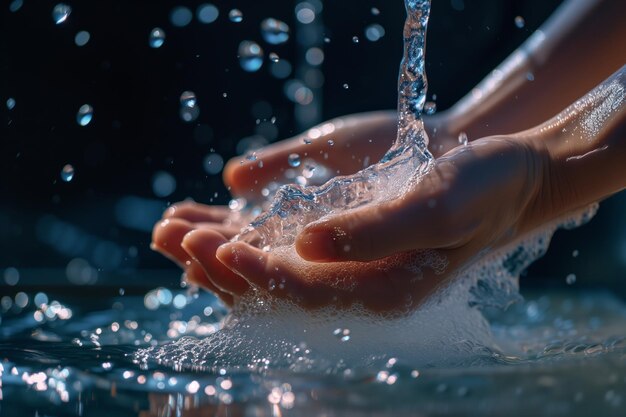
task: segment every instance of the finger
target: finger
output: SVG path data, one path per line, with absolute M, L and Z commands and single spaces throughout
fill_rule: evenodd
M 169 218 L 157 223 L 153 229 L 152 238 L 152 248 L 160 252 L 183 268 L 187 267 L 186 263 L 191 259 L 188 253 L 181 247 L 181 243 L 185 235 L 195 228 L 192 224 L 184 220 L 173 218 Z
M 190 265 L 185 269 L 185 275 L 188 282 L 203 288 L 213 293 L 225 303 L 229 307 L 233 305 L 234 299 L 232 295 L 223 291 L 214 284 L 209 278 L 205 270 L 198 261 L 192 260 Z
M 236 242 L 223 245 L 218 249 L 216 255 L 220 262 L 248 281 L 252 286 L 270 292 L 273 296 L 294 301 L 299 305 L 308 309 L 318 308 L 330 304 L 337 292 L 332 287 L 325 285 L 322 280 L 307 280 L 306 271 L 302 266 L 302 260 L 295 260 L 290 264 L 272 254 L 261 250 L 242 242 Z
M 195 223 L 194 225 L 196 229 L 212 230 L 222 235 L 227 239 L 230 239 L 241 232 L 241 228 L 237 226 L 228 225 L 220 223 Z
M 234 273 L 216 258 L 216 250 L 222 245 L 228 242 L 224 236 L 212 230 L 206 229 L 201 229 L 188 233 L 183 240 L 182 247 L 189 255 L 201 265 L 209 279 L 219 290 L 233 295 L 240 296 L 248 290 L 249 286 L 248 282 L 238 275 Z
M 310 261 L 321 262 L 354 261 L 370 261 L 383 258 L 396 253 L 416 249 L 429 249 L 449 247 L 460 244 L 460 239 L 470 235 L 466 232 L 473 227 L 472 223 L 464 224 L 456 221 L 455 212 L 451 207 L 447 193 L 450 186 L 446 178 L 433 169 L 407 197 L 380 204 L 362 207 L 309 224 L 296 239 L 296 249 L 299 255 Z
M 284 171 L 291 168 L 288 157 L 294 152 L 303 159 L 310 158 L 330 168 L 337 175 L 343 175 L 355 172 L 379 160 L 392 143 L 396 135 L 396 121 L 394 112 L 372 112 L 331 121 L 316 127 L 295 138 L 277 143 L 257 151 L 256 160 L 251 161 L 243 157 L 235 158 L 228 162 L 224 170 L 224 181 L 231 187 L 234 194 L 244 196 L 257 194 L 264 186 L 273 181 L 284 182 Z M 311 143 L 305 145 L 304 139 Z
M 210 206 L 197 203 L 190 201 L 184 201 L 170 206 L 164 213 L 163 218 L 179 218 L 187 221 L 191 223 L 202 222 L 212 222 L 221 223 L 229 216 L 230 210 L 224 206 Z

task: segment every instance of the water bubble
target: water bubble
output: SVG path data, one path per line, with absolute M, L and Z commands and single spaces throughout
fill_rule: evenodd
M 186 7 L 182 6 L 178 6 L 173 9 L 170 15 L 170 20 L 173 25 L 178 27 L 182 27 L 186 26 L 192 21 L 193 15 L 190 9 Z
M 12 267 L 10 267 L 5 269 L 4 274 L 4 280 L 7 285 L 11 286 L 15 286 L 19 282 L 20 276 L 19 272 L 16 268 Z
M 358 44 L 359 42 L 359 37 L 357 36 L 353 36 L 352 41 L 353 43 Z
M 180 111 L 180 116 L 183 121 L 189 123 L 195 121 L 199 116 L 200 110 L 198 106 L 188 107 L 190 106 L 181 106 Z
M 8 110 L 12 110 L 15 106 L 16 104 L 16 100 L 13 98 L 8 98 L 6 102 L 6 107 L 7 105 Z
M 299 22 L 303 24 L 309 24 L 315 20 L 316 14 L 314 9 L 313 11 L 313 7 L 310 3 L 305 2 L 299 3 L 296 7 L 296 17 Z
M 185 91 L 181 94 L 180 98 L 180 102 L 182 106 L 189 107 L 195 107 L 197 101 L 195 93 L 192 91 Z
M 219 10 L 214 5 L 207 3 L 198 6 L 196 14 L 197 18 L 201 23 L 208 24 L 213 22 L 218 19 L 219 14 Z
M 243 13 L 238 9 L 232 9 L 231 11 L 230 9 L 229 15 L 228 15 L 231 22 L 238 23 L 242 22 L 243 20 Z
M 313 47 L 308 49 L 305 55 L 305 58 L 308 64 L 314 66 L 318 66 L 322 64 L 324 60 L 324 53 L 321 48 Z
M 525 19 L 521 16 L 516 16 L 514 20 L 515 26 L 520 29 L 524 28 L 525 24 Z
M 292 66 L 290 62 L 284 59 L 281 59 L 277 62 L 273 62 L 270 68 L 270 72 L 275 78 L 282 79 L 286 79 L 291 75 L 292 71 Z
M 433 115 L 436 111 L 436 103 L 431 101 L 424 103 L 424 107 L 423 110 L 426 115 Z
M 149 38 L 149 43 L 150 47 L 155 48 L 159 48 L 164 44 L 166 35 L 165 34 L 164 30 L 158 27 L 156 27 L 151 30 Z
M 458 136 L 458 140 L 459 144 L 464 145 L 462 146 L 467 146 L 468 142 L 468 137 L 466 133 L 464 132 L 460 132 Z
M 53 9 L 52 15 L 53 19 L 56 24 L 60 24 L 65 22 L 71 13 L 72 9 L 70 6 L 62 3 L 58 3 Z
M 276 45 L 284 43 L 289 39 L 290 35 L 290 28 L 286 23 L 274 18 L 267 18 L 261 22 L 261 32 L 263 39 L 267 42 L 271 44 Z
M 74 38 L 75 44 L 80 47 L 81 47 L 85 45 L 89 42 L 90 38 L 90 33 L 87 31 L 79 31 L 75 36 L 75 40 Z
M 575 274 L 568 274 L 566 278 L 566 283 L 569 285 L 573 285 L 576 281 L 577 278 Z
M 239 44 L 238 53 L 239 59 L 241 67 L 246 71 L 251 72 L 255 72 L 259 70 L 263 64 L 263 51 L 261 47 L 255 42 L 251 41 L 243 41 Z
M 273 62 L 275 63 L 279 61 L 280 59 L 280 57 L 275 53 L 273 52 L 269 54 L 269 59 Z
M 288 164 L 292 167 L 296 167 L 300 166 L 301 162 L 301 160 L 300 155 L 296 153 L 293 153 L 288 156 Z
M 372 42 L 376 42 L 377 41 L 385 35 L 385 29 L 379 24 L 372 24 L 368 26 L 367 26 L 365 30 L 365 35 L 368 40 Z
M 152 188 L 155 195 L 162 198 L 171 195 L 176 189 L 176 180 L 172 175 L 167 172 L 163 171 L 159 171 L 154 174 L 152 181 Z
M 204 158 L 203 165 L 204 169 L 208 174 L 213 175 L 219 174 L 224 167 L 224 163 L 223 159 L 220 154 L 214 153 L 210 153 Z
M 11 2 L 9 6 L 9 10 L 12 12 L 15 12 L 19 10 L 23 5 L 23 0 L 15 0 Z
M 93 108 L 92 106 L 88 104 L 83 104 L 79 109 L 76 117 L 77 121 L 80 126 L 87 126 L 91 121 L 93 117 Z
M 66 164 L 62 169 L 60 174 L 61 178 L 64 182 L 70 182 L 74 178 L 75 172 L 74 167 L 70 164 Z

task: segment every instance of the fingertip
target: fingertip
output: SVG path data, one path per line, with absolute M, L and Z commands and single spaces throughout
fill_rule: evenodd
M 338 242 L 331 232 L 322 226 L 315 225 L 306 228 L 296 239 L 295 245 L 297 253 L 305 260 L 316 262 L 328 262 L 337 258 L 337 251 L 336 247 Z
M 234 272 L 253 284 L 259 284 L 259 281 L 263 281 L 266 270 L 266 266 L 269 259 L 268 254 L 248 244 L 241 242 L 231 242 L 221 245 L 216 252 L 216 256 L 219 261 Z

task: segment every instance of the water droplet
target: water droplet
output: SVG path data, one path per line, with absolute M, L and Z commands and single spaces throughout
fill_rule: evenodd
M 152 181 L 152 187 L 154 194 L 158 197 L 166 197 L 172 194 L 176 189 L 176 179 L 172 175 L 167 172 L 163 171 L 159 171 L 154 174 Z
M 324 53 L 321 48 L 314 47 L 308 49 L 305 55 L 306 62 L 313 66 L 317 66 L 321 65 L 324 61 L 325 58 Z
M 349 90 L 349 84 L 345 83 L 343 84 L 343 88 L 347 90 L 348 88 Z
M 87 126 L 91 121 L 93 117 L 93 107 L 88 104 L 83 104 L 79 109 L 76 117 L 77 121 L 80 126 Z
M 371 10 L 371 14 L 375 16 L 381 15 L 380 14 L 380 10 L 378 8 L 374 7 L 372 7 Z
M 53 19 L 56 24 L 60 24 L 65 22 L 71 13 L 72 9 L 70 6 L 62 3 L 58 3 L 53 9 L 52 15 Z
M 579 256 L 579 252 L 578 250 L 574 250 L 572 253 L 572 257 L 576 258 L 577 257 Z
M 241 67 L 246 71 L 251 72 L 255 72 L 259 70 L 263 64 L 263 51 L 261 47 L 255 42 L 251 41 L 243 41 L 239 44 L 238 53 L 239 59 Z
M 280 57 L 275 53 L 273 52 L 269 54 L 269 59 L 273 62 L 275 63 L 279 61 L 280 59 Z
M 528 81 L 534 81 L 535 78 L 533 73 L 531 72 L 527 72 L 526 77 Z
M 246 159 L 249 161 L 256 161 L 257 159 L 257 157 L 256 152 L 251 152 L 246 155 Z
M 197 18 L 201 23 L 208 24 L 213 22 L 218 19 L 219 14 L 219 10 L 212 4 L 207 3 L 199 6 L 196 13 Z
M 190 106 L 181 106 L 180 111 L 180 116 L 183 121 L 189 123 L 195 121 L 199 116 L 200 110 L 198 106 L 188 107 Z
M 291 167 L 296 167 L 300 166 L 301 162 L 300 155 L 296 153 L 293 153 L 288 156 L 288 162 Z
M 328 140 L 328 145 L 330 146 L 334 146 L 334 141 L 332 140 Z
M 274 18 L 268 18 L 263 20 L 261 24 L 261 33 L 265 41 L 271 44 L 276 45 L 284 43 L 289 39 L 290 35 L 290 28 L 286 23 Z
M 189 107 L 195 107 L 197 103 L 196 94 L 192 91 L 185 91 L 181 94 L 180 98 L 180 102 L 182 106 Z
M 61 175 L 61 179 L 65 182 L 71 182 L 74 177 L 75 171 L 73 166 L 69 164 L 66 164 L 62 169 L 60 175 Z
M 379 24 L 372 24 L 368 26 L 367 26 L 365 30 L 365 35 L 368 40 L 372 42 L 376 42 L 377 41 L 385 35 L 385 29 Z
M 464 146 L 467 146 L 468 142 L 468 137 L 466 133 L 464 132 L 460 132 L 458 138 L 459 145 L 460 144 Z
M 566 278 L 566 283 L 569 285 L 573 285 L 576 281 L 577 278 L 575 274 L 568 274 Z
M 86 31 L 79 31 L 75 36 L 75 44 L 80 47 L 84 46 L 85 45 L 89 42 L 90 38 L 90 33 Z
M 230 9 L 229 15 L 228 15 L 231 22 L 238 23 L 242 22 L 243 20 L 243 13 L 238 9 L 232 9 L 231 11 Z
M 164 30 L 158 27 L 156 27 L 151 30 L 149 38 L 149 43 L 150 47 L 155 48 L 159 48 L 164 44 L 166 35 L 165 34 Z
M 525 24 L 525 19 L 521 16 L 516 16 L 514 20 L 515 24 L 516 27 L 520 29 L 524 28 Z
M 9 6 L 9 10 L 12 12 L 15 12 L 19 10 L 23 5 L 23 0 L 15 0 L 11 2 Z
M 436 103 L 431 101 L 424 103 L 424 113 L 427 115 L 433 115 L 436 111 Z
M 353 36 L 352 40 L 353 42 L 353 43 L 357 44 L 359 43 L 359 39 L 358 36 Z
M 15 107 L 16 103 L 15 99 L 13 98 L 8 98 L 6 102 L 6 107 L 7 105 L 8 110 L 12 110 Z
M 276 283 L 274 279 L 270 279 L 268 283 L 268 289 L 269 291 L 273 291 L 276 287 Z
M 223 168 L 224 164 L 223 158 L 219 154 L 215 153 L 211 153 L 205 157 L 203 163 L 204 168 L 207 173 L 211 175 L 215 175 L 221 172 Z
M 350 340 L 350 331 L 351 330 L 347 329 L 338 328 L 333 331 L 333 335 L 343 342 L 346 342 Z
M 304 138 L 303 139 L 303 143 L 306 145 L 308 145 L 312 143 L 312 140 L 310 138 L 306 137 Z
M 190 9 L 186 7 L 182 6 L 176 6 L 170 14 L 170 20 L 173 25 L 178 27 L 182 27 L 186 26 L 192 21 L 193 15 Z

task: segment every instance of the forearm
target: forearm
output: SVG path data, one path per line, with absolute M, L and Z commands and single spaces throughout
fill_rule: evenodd
M 453 116 L 454 126 L 449 126 L 453 134 L 463 130 L 472 138 L 516 132 L 534 126 L 551 117 L 595 86 L 626 62 L 626 27 L 623 20 L 626 10 L 626 2 L 608 0 L 569 0 L 563 4 L 545 24 L 483 81 L 449 111 Z
M 555 117 L 544 124 L 520 134 L 523 140 L 528 140 L 540 155 L 542 171 L 541 188 L 538 195 L 538 204 L 545 204 L 552 217 L 556 217 L 604 198 L 626 188 L 626 65 L 589 93 Z

